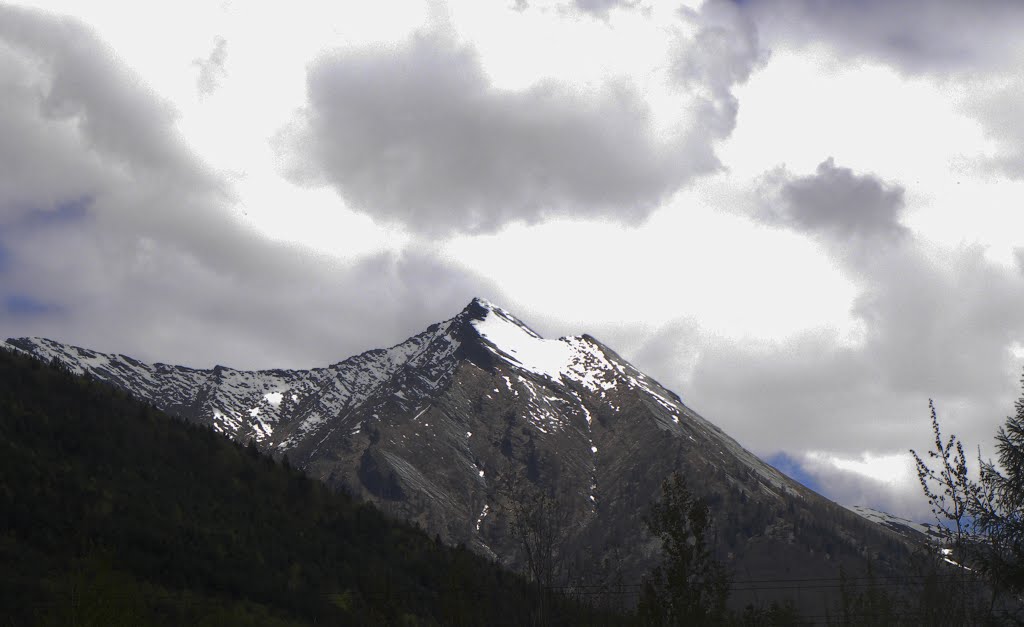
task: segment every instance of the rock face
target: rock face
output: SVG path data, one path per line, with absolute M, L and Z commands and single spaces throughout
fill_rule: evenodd
M 865 557 L 874 560 L 876 572 L 895 571 L 908 550 L 906 541 L 794 482 L 746 450 L 670 392 L 588 335 L 546 341 L 507 311 L 477 298 L 457 315 L 389 349 L 370 351 L 322 369 L 244 372 L 218 366 L 209 371 L 145 363 L 120 355 L 107 355 L 42 339 L 11 339 L 7 345 L 45 360 L 59 359 L 71 369 L 114 384 L 168 412 L 287 458 L 312 476 L 379 504 L 387 512 L 416 522 L 449 543 L 460 543 L 512 566 L 524 567 L 524 553 L 510 527 L 510 503 L 525 493 L 547 494 L 558 503 L 561 528 L 554 553 L 563 576 L 591 582 L 613 571 L 627 582 L 636 582 L 658 557 L 658 543 L 645 532 L 641 518 L 667 476 L 678 471 L 711 504 L 716 523 L 716 550 L 738 579 L 836 577 L 840 562 L 855 569 Z

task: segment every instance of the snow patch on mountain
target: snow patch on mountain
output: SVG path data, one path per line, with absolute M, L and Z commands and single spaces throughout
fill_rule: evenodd
M 548 379 L 555 382 L 572 381 L 605 398 L 608 392 L 615 389 L 623 382 L 629 387 L 642 389 L 673 414 L 677 423 L 679 416 L 679 399 L 630 365 L 610 358 L 599 344 L 589 336 L 570 336 L 552 340 L 543 338 L 510 313 L 494 305 L 477 299 L 486 308 L 485 318 L 471 322 L 479 335 L 487 341 L 492 352 L 516 368 Z
M 551 340 L 543 338 L 507 311 L 484 301 L 477 301 L 485 304 L 487 312 L 484 318 L 471 322 L 479 335 L 487 341 L 492 352 L 518 369 L 558 382 L 567 379 L 580 384 L 592 392 L 602 393 L 616 388 L 618 384 L 616 373 L 626 375 L 626 368 L 610 360 L 596 342 L 585 336 L 572 336 Z M 637 381 L 634 385 L 646 387 L 642 382 Z
M 570 347 L 562 340 L 546 340 L 534 332 L 507 312 L 491 305 L 484 320 L 473 320 L 473 325 L 481 337 L 489 341 L 500 355 L 517 365 L 522 369 L 555 381 L 559 381 L 572 354 Z
M 485 517 L 488 515 L 490 508 L 489 504 L 485 504 L 477 518 L 475 526 L 475 530 L 479 533 L 482 524 Z
M 458 360 L 451 359 L 461 343 L 453 335 L 454 318 L 432 326 L 426 331 L 390 348 L 370 351 L 327 367 L 299 371 L 287 370 L 243 371 L 221 366 L 203 370 L 160 364 L 146 364 L 122 355 L 109 355 L 40 338 L 9 339 L 5 346 L 47 362 L 57 360 L 75 374 L 86 374 L 121 387 L 138 398 L 149 399 L 160 408 L 209 425 L 216 431 L 241 441 L 256 440 L 281 451 L 287 450 L 303 437 L 312 435 L 329 422 L 342 421 L 378 394 L 386 394 L 413 407 L 444 383 Z M 417 380 L 396 386 L 393 380 L 406 370 L 414 373 Z M 408 387 L 421 387 L 417 395 Z
M 855 505 L 847 508 L 865 518 L 903 535 L 912 537 L 916 536 L 920 539 L 926 539 L 932 542 L 938 543 L 942 542 L 945 536 L 941 528 L 937 524 L 917 522 L 865 506 Z

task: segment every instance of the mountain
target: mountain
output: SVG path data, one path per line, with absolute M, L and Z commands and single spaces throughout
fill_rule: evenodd
M 303 625 L 628 625 L 629 617 L 598 610 L 560 595 L 542 594 L 536 587 L 467 550 L 447 547 L 408 524 L 386 519 L 372 504 L 360 503 L 249 447 L 171 417 L 108 386 L 0 349 L 0 613 L 4 627 L 26 625 L 177 625 L 297 627 Z
M 240 371 L 220 366 L 207 370 L 142 362 L 37 338 L 10 339 L 7 346 L 45 361 L 59 360 L 73 371 L 115 385 L 165 411 L 281 457 L 329 485 L 378 504 L 386 513 L 415 522 L 449 544 L 464 544 L 476 552 L 519 569 L 528 561 L 510 525 L 510 509 L 527 494 L 546 494 L 559 504 L 560 533 L 554 553 L 563 577 L 586 582 L 613 574 L 634 583 L 658 560 L 659 544 L 644 531 L 643 516 L 666 478 L 678 471 L 711 506 L 716 520 L 716 552 L 739 580 L 836 577 L 840 564 L 855 573 L 870 559 L 876 572 L 898 572 L 911 546 L 906 540 L 800 485 L 764 462 L 684 404 L 681 399 L 589 335 L 546 340 L 506 310 L 476 298 L 463 311 L 390 348 L 367 352 L 326 367 L 307 370 Z

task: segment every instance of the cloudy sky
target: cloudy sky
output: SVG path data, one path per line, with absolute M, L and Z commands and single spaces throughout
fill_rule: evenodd
M 151 360 L 205 367 L 311 367 L 400 340 L 458 312 L 476 294 L 497 302 L 549 337 L 590 332 L 683 396 L 684 400 L 747 446 L 839 500 L 919 516 L 925 513 L 906 450 L 929 445 L 928 398 L 935 398 L 944 426 L 985 451 L 1017 395 L 1024 358 L 1024 148 L 1023 5 L 1015 0 L 944 3 L 927 0 L 718 0 L 662 3 L 651 0 L 456 0 L 272 3 L 228 2 L 123 3 L 57 1 L 0 4 L 0 335 L 38 335 Z

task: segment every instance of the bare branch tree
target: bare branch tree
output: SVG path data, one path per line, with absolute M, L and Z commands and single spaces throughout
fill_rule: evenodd
M 920 483 L 946 540 L 942 558 L 958 567 L 960 610 L 965 620 L 973 613 L 969 603 L 979 595 L 970 591 L 983 575 L 988 582 L 990 598 L 987 611 L 992 617 L 1002 590 L 1012 593 L 1009 606 L 1001 611 L 1015 613 L 1021 609 L 1020 595 L 1024 593 L 1024 396 L 1016 402 L 1016 416 L 1008 419 L 995 438 L 1000 464 L 983 460 L 979 448 L 978 455 L 979 476 L 977 481 L 971 479 L 962 443 L 954 434 L 943 439 L 933 402 L 929 401 L 935 449 L 928 451 L 927 458 L 937 464 L 934 468 L 914 450 L 910 451 L 914 458 Z

